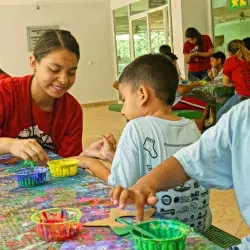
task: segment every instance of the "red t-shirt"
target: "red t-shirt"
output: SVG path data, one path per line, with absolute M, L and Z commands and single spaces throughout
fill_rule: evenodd
M 4 73 L 0 73 L 0 80 L 10 77 L 8 74 Z
M 246 97 L 250 97 L 250 63 L 245 61 L 240 60 L 236 55 L 229 57 L 225 62 L 223 70 L 223 75 L 228 76 L 235 85 L 235 90 L 238 94 Z
M 55 113 L 52 111 L 47 112 L 42 110 L 32 100 L 32 105 L 33 127 L 32 124 L 30 98 L 30 91 L 32 76 L 27 76 L 23 77 L 7 78 L 1 81 L 0 88 L 0 137 L 18 138 L 21 139 L 34 138 L 46 149 L 54 151 L 63 157 L 67 157 L 79 155 L 82 151 L 82 141 L 83 119 L 82 110 L 80 105 L 75 98 L 68 93 L 65 94 L 56 100 L 55 108 Z M 52 124 L 51 134 L 49 135 L 53 113 L 54 113 L 53 126 Z
M 197 57 L 192 57 L 188 66 L 188 70 L 191 72 L 196 72 L 205 71 L 211 68 L 210 61 L 210 57 L 205 57 L 195 56 Z M 184 44 L 183 50 L 183 54 L 188 54 L 199 51 L 198 50 L 198 46 L 196 42 L 196 44 L 189 43 L 191 42 L 186 41 Z M 202 35 L 203 47 L 203 51 L 201 52 L 208 52 L 209 49 L 213 48 L 213 45 L 211 40 L 209 36 L 207 35 Z

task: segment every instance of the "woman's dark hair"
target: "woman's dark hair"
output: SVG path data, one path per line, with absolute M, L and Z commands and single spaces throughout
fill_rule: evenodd
M 191 27 L 187 29 L 185 33 L 185 37 L 188 38 L 193 38 L 191 39 L 195 38 L 197 39 L 198 51 L 203 52 L 203 41 L 201 33 L 195 28 Z
M 250 37 L 246 37 L 248 38 L 244 38 L 243 41 L 244 44 L 247 49 L 250 50 Z
M 39 62 L 45 57 L 52 52 L 57 50 L 66 49 L 75 54 L 78 60 L 80 59 L 80 51 L 78 42 L 76 40 L 69 31 L 63 30 L 58 30 L 60 29 L 56 30 L 48 30 L 43 33 L 40 37 L 36 43 L 33 54 L 38 62 Z
M 236 56 L 241 60 L 246 60 L 244 61 L 250 62 L 250 52 L 245 46 L 244 42 L 236 39 L 237 40 L 232 40 L 228 45 L 228 52 Z

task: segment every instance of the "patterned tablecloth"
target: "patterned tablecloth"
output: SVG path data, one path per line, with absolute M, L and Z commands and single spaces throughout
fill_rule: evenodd
M 201 99 L 207 102 L 213 102 L 223 104 L 232 96 L 234 95 L 234 88 L 223 87 L 222 85 L 214 82 L 206 82 L 205 84 L 192 90 L 189 96 L 193 96 L 199 99 Z
M 11 249 L 11 250 L 22 249 L 40 249 L 60 249 L 64 250 L 75 249 L 97 250 L 120 249 L 135 249 L 132 237 L 129 235 L 122 237 L 117 236 L 107 227 L 94 228 L 81 226 L 81 230 L 77 237 L 68 242 L 59 243 L 42 241 L 37 235 L 35 231 L 35 227 L 30 218 L 32 214 L 39 210 L 54 207 L 73 207 L 81 210 L 83 215 L 81 219 L 81 223 L 101 219 L 108 217 L 109 211 L 113 206 L 108 196 L 110 187 L 82 170 L 79 170 L 76 176 L 65 178 L 53 178 L 48 173 L 48 179 L 45 185 L 31 188 L 18 188 L 14 173 L 6 173 L 5 170 L 21 163 L 17 158 L 8 155 L 0 157 L 0 250 Z M 200 236 L 192 234 L 192 237 L 188 237 L 186 249 L 209 249 L 217 250 L 221 249 Z M 57 154 L 49 153 L 50 159 L 58 159 Z

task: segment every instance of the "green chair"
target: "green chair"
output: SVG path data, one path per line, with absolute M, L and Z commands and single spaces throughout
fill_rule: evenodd
M 200 119 L 202 117 L 202 113 L 198 111 L 190 110 L 173 110 L 174 114 L 180 117 L 183 117 L 189 119 Z M 112 111 L 117 112 L 121 112 L 123 105 L 124 104 L 113 104 L 109 106 L 109 110 Z
M 109 110 L 115 112 L 121 112 L 123 105 L 124 104 L 111 104 L 113 105 L 109 105 Z
M 216 227 L 212 225 L 202 234 L 204 236 L 210 241 L 225 249 L 231 246 L 240 244 L 241 242 L 242 241 L 238 238 Z

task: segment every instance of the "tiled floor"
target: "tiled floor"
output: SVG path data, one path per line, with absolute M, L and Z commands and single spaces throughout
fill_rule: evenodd
M 238 208 L 233 190 L 220 191 L 216 190 L 212 190 L 211 193 L 211 203 L 210 201 L 213 217 L 213 225 L 214 225 L 240 238 L 249 234 L 250 234 L 250 229 L 243 220 L 241 216 Z M 125 119 L 118 113 L 109 111 L 107 106 L 97 106 L 99 107 L 84 108 L 84 128 L 83 143 L 85 147 L 90 143 L 98 139 L 99 136 L 104 134 L 110 132 L 117 138 L 119 138 L 125 124 Z

